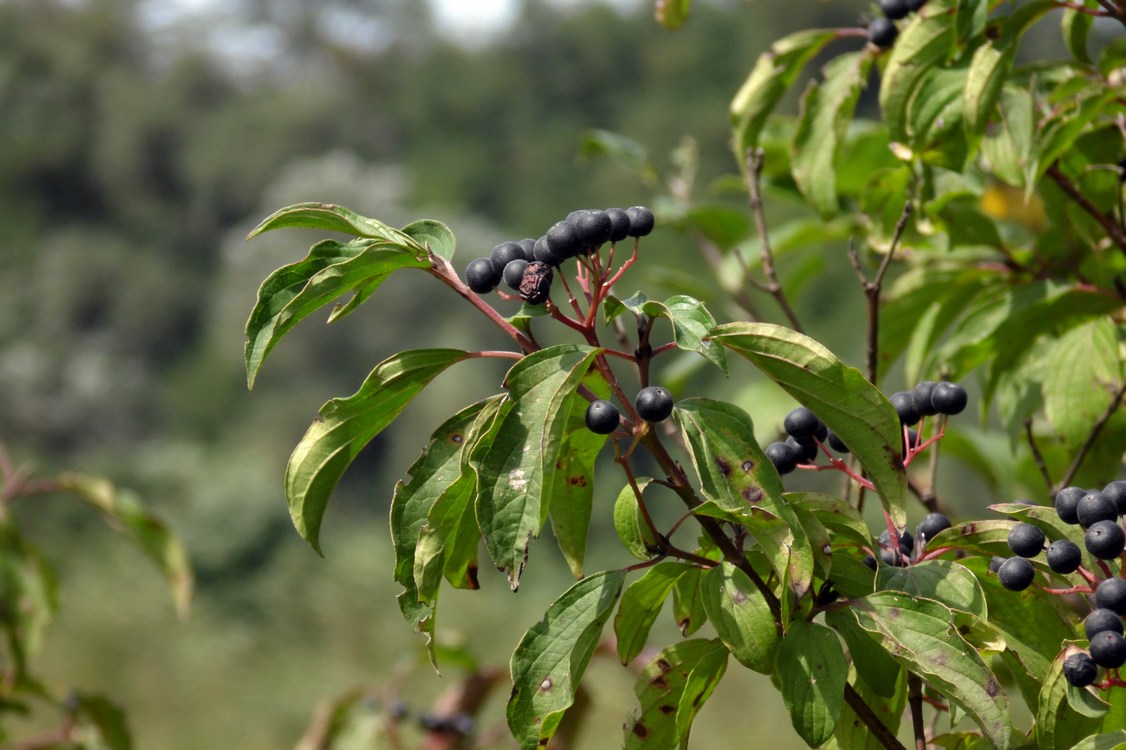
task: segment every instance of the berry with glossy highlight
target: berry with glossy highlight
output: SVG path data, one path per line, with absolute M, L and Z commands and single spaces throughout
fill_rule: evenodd
M 1082 527 L 1087 528 L 1099 521 L 1105 520 L 1114 521 L 1119 517 L 1118 508 L 1116 502 L 1102 492 L 1090 491 L 1083 495 L 1077 503 L 1076 512 L 1079 523 Z
M 1017 523 L 1010 532 L 1007 539 L 1009 547 L 1015 555 L 1026 558 L 1031 558 L 1039 555 L 1043 548 L 1046 540 L 1044 532 L 1039 527 L 1026 523 Z
M 585 413 L 585 422 L 588 429 L 597 434 L 606 435 L 612 433 L 618 426 L 620 422 L 620 412 L 614 404 L 605 400 L 595 400 L 588 407 Z
M 649 422 L 660 422 L 666 419 L 671 415 L 674 404 L 672 396 L 668 390 L 659 386 L 649 386 L 640 390 L 635 399 L 634 406 L 639 416 Z
M 630 222 L 629 236 L 637 238 L 645 236 L 651 233 L 655 225 L 655 218 L 652 211 L 648 208 L 643 206 L 634 206 L 625 210 Z
M 1000 566 L 997 573 L 1001 583 L 1006 589 L 1018 592 L 1027 589 L 1034 580 L 1035 572 L 1033 565 L 1028 559 L 1021 557 L 1013 557 L 1004 561 Z
M 889 49 L 893 44 L 898 34 L 898 30 L 893 21 L 885 17 L 877 17 L 870 22 L 867 29 L 868 33 L 868 40 L 877 47 L 881 49 Z
M 902 425 L 912 426 L 918 423 L 921 415 L 917 409 L 914 393 L 911 391 L 900 391 L 892 394 L 888 399 L 896 411 Z
M 1113 521 L 1097 521 L 1086 532 L 1084 542 L 1087 549 L 1094 556 L 1102 560 L 1109 560 L 1119 557 L 1126 548 L 1126 535 L 1121 527 Z
M 968 403 L 968 395 L 965 389 L 960 385 L 946 381 L 942 381 L 934 386 L 931 395 L 931 403 L 938 413 L 952 416 L 961 413 L 966 407 Z
M 1122 666 L 1126 661 L 1126 641 L 1121 634 L 1110 631 L 1104 631 L 1097 634 L 1090 640 L 1089 649 L 1091 658 L 1094 663 L 1105 668 L 1113 669 Z
M 1082 561 L 1081 551 L 1077 545 L 1069 540 L 1061 539 L 1052 542 L 1047 548 L 1046 557 L 1048 565 L 1053 572 L 1064 575 L 1069 574 L 1078 569 Z
M 932 539 L 940 532 L 952 526 L 950 519 L 944 514 L 937 512 L 929 513 L 917 526 L 916 536 L 922 540 L 928 541 Z
M 794 471 L 800 460 L 801 456 L 797 449 L 786 443 L 782 442 L 772 442 L 763 450 L 766 456 L 774 466 L 776 470 L 780 475 L 784 475 Z
M 472 291 L 478 294 L 484 294 L 492 291 L 500 281 L 500 273 L 496 271 L 490 258 L 481 257 L 473 260 L 466 266 L 465 273 L 466 283 Z

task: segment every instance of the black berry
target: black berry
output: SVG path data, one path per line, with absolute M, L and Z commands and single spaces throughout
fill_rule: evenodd
M 1090 641 L 1089 648 L 1092 661 L 1099 666 L 1112 669 L 1122 666 L 1126 661 L 1126 641 L 1121 634 L 1110 631 L 1104 631 L 1095 635 Z
M 499 274 L 503 274 L 504 270 L 511 261 L 518 259 L 527 259 L 521 246 L 517 242 L 508 241 L 497 245 L 492 251 L 490 258 L 494 269 Z
M 886 565 L 900 567 L 905 566 L 908 554 L 900 550 L 901 554 L 897 555 L 892 549 L 884 548 L 879 551 L 881 561 Z
M 1085 687 L 1093 683 L 1097 675 L 1098 668 L 1091 656 L 1084 652 L 1078 652 L 1067 657 L 1063 664 L 1063 672 L 1066 679 L 1070 684 L 1076 687 Z
M 1013 591 L 1022 591 L 1028 588 L 1034 579 L 1035 571 L 1031 562 L 1023 557 L 1012 557 L 1004 561 L 1000 566 L 997 572 L 1001 583 L 1006 589 Z
M 1084 621 L 1084 627 L 1087 640 L 1091 639 L 1100 632 L 1111 631 L 1123 635 L 1123 623 L 1121 615 L 1109 609 L 1103 608 L 1097 608 L 1087 615 Z
M 879 6 L 884 15 L 889 19 L 894 20 L 898 20 L 907 16 L 909 11 L 906 0 L 879 0 Z
M 914 396 L 916 411 L 922 416 L 933 416 L 938 414 L 931 401 L 931 397 L 936 383 L 932 381 L 922 381 L 916 385 L 912 392 Z
M 778 473 L 782 475 L 792 472 L 796 467 L 799 462 L 801 457 L 797 450 L 785 443 L 781 442 L 773 442 L 766 446 L 764 453 L 774 466 Z
M 950 519 L 942 513 L 935 512 L 927 515 L 919 524 L 917 528 L 916 535 L 921 540 L 929 541 L 942 531 L 952 526 Z
M 1040 554 L 1045 544 L 1045 534 L 1040 528 L 1028 523 L 1017 523 L 1010 532 L 1008 536 L 1008 545 L 1014 554 L 1026 558 L 1031 558 Z
M 1126 481 L 1119 480 L 1110 482 L 1102 491 L 1103 494 L 1113 500 L 1117 506 L 1119 515 L 1126 515 Z
M 817 444 L 811 439 L 799 440 L 791 436 L 786 439 L 785 443 L 795 449 L 799 454 L 801 462 L 807 463 L 811 463 L 815 462 L 819 452 Z
M 1113 521 L 1097 521 L 1087 531 L 1084 539 L 1085 545 L 1090 553 L 1101 560 L 1109 560 L 1119 557 L 1126 546 L 1126 534 L 1120 526 Z
M 914 539 L 910 532 L 905 530 L 899 534 L 901 552 L 908 555 L 912 553 L 914 549 Z M 884 547 L 891 547 L 891 539 L 890 532 L 886 529 L 879 535 L 879 542 Z
M 989 568 L 990 572 L 997 573 L 999 572 L 1001 565 L 1008 559 L 1000 556 L 993 556 L 990 561 Z
M 519 291 L 522 279 L 529 262 L 522 258 L 510 261 L 504 268 L 502 276 L 505 284 L 514 290 Z
M 841 453 L 848 453 L 849 449 L 841 440 L 838 435 L 830 430 L 827 430 L 827 441 L 833 449 Z
M 526 238 L 521 240 L 517 243 L 521 249 L 523 258 L 528 261 L 535 260 L 534 249 L 536 240 L 533 238 Z
M 525 268 L 519 287 L 520 296 L 528 303 L 534 305 L 544 304 L 549 297 L 553 273 L 550 266 L 540 261 L 531 261 Z
M 604 211 L 610 219 L 611 223 L 611 230 L 609 238 L 610 242 L 618 242 L 628 237 L 631 224 L 630 219 L 626 211 L 620 208 L 609 208 Z
M 797 407 L 787 414 L 784 420 L 783 427 L 788 434 L 796 439 L 810 439 L 816 436 L 822 425 L 821 420 L 806 407 Z
M 612 433 L 618 426 L 620 421 L 620 412 L 614 404 L 605 400 L 595 400 L 588 407 L 585 414 L 585 422 L 587 427 L 591 432 L 604 435 Z
M 537 239 L 534 245 L 533 255 L 535 260 L 552 267 L 557 267 L 562 264 L 565 258 L 561 257 L 553 252 L 548 245 L 546 235 Z
M 884 17 L 877 17 L 870 22 L 868 26 L 868 40 L 877 47 L 881 49 L 886 49 L 892 46 L 897 36 L 898 31 L 894 23 L 890 20 Z
M 573 226 L 581 242 L 587 247 L 597 247 L 610 240 L 613 229 L 613 223 L 607 212 L 600 210 L 590 210 L 584 212 L 574 219 Z
M 1069 574 L 1077 570 L 1082 561 L 1080 548 L 1074 543 L 1065 539 L 1061 539 L 1052 542 L 1047 549 L 1046 556 L 1047 562 L 1052 571 L 1064 575 Z
M 1118 516 L 1118 507 L 1113 499 L 1098 491 L 1089 491 L 1080 498 L 1076 509 L 1079 522 L 1082 527 L 1087 528 L 1101 520 L 1115 521 Z
M 968 401 L 968 394 L 962 386 L 954 383 L 943 381 L 934 386 L 931 396 L 931 403 L 938 413 L 949 415 L 955 415 L 961 413 L 966 408 Z
M 1116 576 L 1101 581 L 1095 588 L 1095 607 L 1112 611 L 1119 615 L 1126 614 L 1126 579 Z
M 484 294 L 492 291 L 500 281 L 500 273 L 495 270 L 490 258 L 477 258 L 469 263 L 465 270 L 466 283 L 476 294 Z
M 628 236 L 639 238 L 647 235 L 651 233 L 655 224 L 655 219 L 653 213 L 649 208 L 642 206 L 633 206 L 625 211 L 630 221 L 630 227 Z
M 546 233 L 546 241 L 548 249 L 556 256 L 564 259 L 576 256 L 583 250 L 585 246 L 578 232 L 576 224 L 569 221 L 560 221 L 553 225 Z
M 649 422 L 661 422 L 671 415 L 674 403 L 671 395 L 667 389 L 659 386 L 650 386 L 640 390 L 635 399 L 634 406 L 639 416 Z
M 920 420 L 920 415 L 916 408 L 914 394 L 910 391 L 900 391 L 892 394 L 889 399 L 890 402 L 895 409 L 902 425 L 915 425 Z
M 862 561 L 865 566 L 869 568 L 873 571 L 877 570 L 878 566 L 877 562 L 874 556 L 870 555 L 866 555 Z
M 1063 521 L 1068 524 L 1075 525 L 1079 523 L 1077 511 L 1078 502 L 1086 493 L 1083 489 L 1076 487 L 1068 487 L 1059 491 L 1054 498 L 1054 506 L 1059 517 Z

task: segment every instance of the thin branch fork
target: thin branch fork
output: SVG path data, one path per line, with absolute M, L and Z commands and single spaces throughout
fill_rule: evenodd
M 747 180 L 750 208 L 754 219 L 760 244 L 762 267 L 768 282 L 764 285 L 754 284 L 773 296 L 794 330 L 800 333 L 804 333 L 796 313 L 786 296 L 778 277 L 774 262 L 774 257 L 768 235 L 761 193 L 761 173 L 764 160 L 763 149 L 748 149 L 746 156 Z

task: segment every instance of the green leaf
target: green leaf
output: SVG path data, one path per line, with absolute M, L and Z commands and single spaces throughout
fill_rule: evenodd
M 855 685 L 856 691 L 882 723 L 893 735 L 897 734 L 907 703 L 907 694 L 905 672 L 899 670 L 892 678 L 886 695 L 878 692 L 865 681 L 859 680 Z M 834 736 L 830 743 L 824 746 L 825 750 L 885 750 L 885 745 L 853 711 L 847 703 L 843 708 Z
M 471 356 L 467 352 L 451 349 L 427 349 L 400 352 L 377 365 L 354 395 L 328 401 L 289 458 L 286 470 L 285 489 L 291 517 L 298 532 L 320 554 L 319 532 L 326 507 L 332 492 L 344 472 L 364 446 L 396 418 L 405 407 L 431 380 L 450 366 Z
M 656 20 L 667 29 L 675 29 L 681 27 L 688 19 L 692 0 L 656 0 L 655 13 Z
M 602 629 L 619 597 L 625 577 L 624 571 L 608 571 L 594 574 L 574 584 L 549 607 L 543 619 L 523 636 L 512 657 L 511 670 L 514 688 L 507 707 L 508 725 L 522 749 L 531 750 L 544 746 L 554 733 L 565 711 L 571 706 L 584 672 L 600 640 Z
M 594 433 L 585 427 L 584 417 L 587 401 L 575 398 L 572 402 L 573 410 L 565 443 L 553 474 L 549 512 L 554 537 L 575 578 L 581 578 L 592 509 L 595 459 L 605 443 L 608 436 Z
M 603 311 L 606 322 L 610 322 L 627 310 L 636 315 L 644 314 L 653 319 L 663 318 L 669 320 L 673 329 L 673 339 L 679 349 L 694 352 L 702 356 L 726 374 L 727 370 L 726 356 L 722 347 L 704 339 L 717 322 L 701 301 L 686 295 L 675 295 L 662 303 L 649 299 L 640 291 L 625 300 L 621 300 L 611 295 L 605 301 Z
M 673 612 L 675 621 L 682 634 L 686 637 L 691 635 L 699 629 L 707 620 L 703 602 L 702 581 L 704 571 L 696 567 L 686 571 L 676 580 L 673 590 Z
M 650 157 L 647 149 L 641 142 L 617 133 L 600 129 L 592 129 L 584 132 L 580 140 L 579 149 L 580 156 L 586 159 L 601 155 L 607 156 L 623 165 L 636 174 L 647 184 L 655 184 L 659 182 L 660 176 Z
M 812 514 L 818 521 L 835 534 L 840 534 L 847 537 L 858 545 L 871 547 L 873 543 L 872 537 L 860 513 L 853 505 L 842 499 L 822 493 L 807 493 L 793 492 L 783 494 L 783 499 Z
M 1123 750 L 1126 746 L 1126 730 L 1119 730 L 1119 731 L 1087 737 L 1074 745 L 1071 750 Z
M 975 51 L 968 70 L 963 97 L 963 125 L 968 139 L 974 140 L 982 135 L 994 112 L 1002 90 L 1003 85 L 1011 69 L 1013 57 L 1013 48 L 1009 46 L 1001 48 L 991 43 L 985 43 Z
M 855 601 L 849 609 L 861 627 L 886 648 L 894 657 L 968 712 L 996 748 L 1011 747 L 1013 733 L 1008 699 L 997 680 L 976 652 L 959 633 L 951 610 L 936 601 L 914 598 L 899 592 L 881 591 Z
M 982 152 L 996 175 L 1010 186 L 1019 187 L 1024 186 L 1025 173 L 1030 156 L 1033 133 L 1033 106 L 1030 92 L 1007 82 L 1002 88 L 998 104 L 1000 119 L 998 127 L 987 133 L 982 142 Z
M 878 589 L 902 591 L 915 597 L 933 599 L 955 610 L 966 612 L 977 616 L 984 620 L 988 618 L 988 611 L 984 593 L 976 577 L 966 567 L 954 562 L 936 559 L 917 563 L 905 568 L 882 566 L 877 575 Z
M 945 59 L 950 52 L 955 39 L 956 27 L 950 17 L 955 14 L 956 0 L 930 0 L 900 31 L 883 72 L 879 95 L 880 109 L 893 141 L 907 142 L 906 119 L 910 102 L 930 70 Z
M 178 613 L 182 618 L 187 616 L 194 586 L 194 577 L 185 547 L 164 522 L 144 509 L 137 495 L 104 479 L 77 473 L 64 473 L 56 478 L 57 486 L 62 490 L 73 492 L 86 502 L 99 510 L 109 525 L 131 540 L 162 572 L 166 579 Z
M 627 665 L 641 653 L 647 641 L 650 630 L 674 586 L 680 578 L 690 571 L 699 571 L 694 566 L 681 562 L 665 561 L 647 569 L 643 575 L 625 589 L 614 622 L 618 656 L 623 665 Z
M 639 703 L 625 723 L 625 750 L 649 750 L 653 748 L 686 748 L 691 724 L 696 714 L 710 696 L 726 670 L 728 652 L 720 641 L 695 639 L 678 643 L 663 650 L 643 671 L 634 686 Z
M 1082 650 L 1068 643 L 1052 662 L 1042 686 L 1036 708 L 1036 737 L 1039 750 L 1065 750 L 1073 747 L 1081 740 L 1098 731 L 1100 723 L 1098 719 L 1085 716 L 1075 711 L 1068 703 L 1069 686 L 1062 672 L 1063 661 L 1069 656 Z
M 808 62 L 837 35 L 836 30 L 811 29 L 793 33 L 778 40 L 758 58 L 754 67 L 730 104 L 730 117 L 733 128 L 733 145 L 737 162 L 745 168 L 747 151 L 758 146 L 759 137 L 768 116 Z
M 802 620 L 792 622 L 779 647 L 775 669 L 784 703 L 789 711 L 792 723 L 799 736 L 811 747 L 816 747 L 826 742 L 833 734 L 839 720 L 844 702 L 844 689 L 848 674 L 848 664 L 836 633 L 825 626 Z
M 845 366 L 825 347 L 808 337 L 781 326 L 764 323 L 732 323 L 713 329 L 712 338 L 745 357 L 826 423 L 851 450 L 867 472 L 881 499 L 884 509 L 898 527 L 906 526 L 906 474 L 900 453 L 901 431 L 896 413 L 883 395 L 858 370 Z
M 632 485 L 627 485 L 620 492 L 614 506 L 613 521 L 616 532 L 628 552 L 637 559 L 645 561 L 651 559 L 654 555 L 650 550 L 657 540 L 641 515 L 639 501 Z M 642 493 L 653 480 L 648 478 L 637 478 L 637 489 Z
M 744 572 L 727 562 L 722 562 L 703 575 L 701 585 L 703 604 L 708 617 L 720 638 L 735 658 L 750 669 L 765 674 L 772 672 L 779 637 L 777 626 L 763 596 Z
M 902 689 L 902 676 L 905 671 L 880 642 L 875 641 L 859 625 L 855 617 L 849 612 L 836 608 L 825 613 L 825 622 L 839 634 L 847 644 L 850 658 L 862 683 L 868 686 L 872 691 L 885 698 L 893 698 L 898 690 Z
M 0 522 L 0 601 L 5 603 L 0 621 L 7 634 L 7 653 L 0 651 L 9 666 L 10 679 L 22 682 L 29 678 L 25 671 L 28 659 L 38 654 L 44 644 L 48 628 L 58 609 L 58 587 L 55 573 L 41 553 L 10 519 Z
M 799 600 L 811 585 L 814 569 L 812 549 L 796 515 L 782 497 L 781 479 L 754 439 L 753 423 L 747 413 L 730 403 L 701 398 L 689 398 L 678 402 L 673 414 L 699 477 L 702 494 L 721 508 L 742 518 L 766 553 L 776 574 Z
M 1106 411 L 1122 379 L 1122 366 L 1119 353 L 1118 326 L 1108 318 L 1100 318 L 1074 328 L 1061 336 L 1051 347 L 1048 357 L 1055 362 L 1082 362 L 1084 367 L 1045 367 L 1042 388 L 1045 416 L 1069 449 L 1074 452 L 1079 450 L 1094 425 Z
M 82 723 L 93 728 L 100 742 L 97 747 L 109 750 L 130 750 L 133 746 L 131 734 L 129 730 L 124 711 L 118 706 L 102 696 L 88 693 L 77 693 L 78 709 L 77 713 Z
M 821 84 L 811 81 L 802 99 L 798 127 L 791 146 L 791 168 L 795 182 L 812 207 L 825 217 L 835 214 L 838 210 L 834 164 L 839 156 L 862 89 L 866 83 L 874 56 L 866 49 L 836 57 L 824 69 L 824 80 Z
M 419 246 L 430 253 L 451 261 L 455 251 L 456 240 L 454 235 L 447 225 L 436 220 L 422 219 L 411 223 L 403 228 L 402 233 L 412 239 Z
M 278 341 L 304 318 L 348 292 L 354 292 L 352 300 L 334 311 L 330 321 L 343 317 L 371 294 L 392 272 L 401 268 L 425 268 L 430 265 L 423 253 L 381 240 L 362 239 L 344 243 L 328 240 L 317 243 L 303 260 L 282 267 L 270 274 L 259 288 L 257 301 L 246 325 L 247 340 L 245 350 L 248 387 L 252 388 L 264 360 Z
M 559 345 L 534 352 L 516 363 L 505 377 L 512 408 L 502 415 L 495 439 L 483 450 L 475 451 L 473 457 L 480 475 L 477 518 L 490 555 L 500 569 L 507 572 L 512 589 L 516 590 L 526 559 L 528 546 L 547 520 L 557 471 L 565 441 L 565 430 L 577 396 L 576 390 L 600 350 L 572 345 Z
M 306 202 L 292 205 L 278 210 L 265 219 L 247 235 L 246 239 L 249 240 L 267 231 L 284 228 L 304 228 L 338 232 L 361 238 L 379 239 L 389 243 L 412 246 L 415 251 L 423 251 L 422 247 L 414 243 L 410 235 L 393 228 L 374 219 L 361 216 L 347 208 L 337 205 L 313 202 Z
M 910 105 L 907 123 L 911 149 L 927 163 L 960 170 L 969 151 L 962 126 L 963 116 L 963 96 L 967 83 L 968 68 L 964 63 L 952 68 L 936 68 L 929 71 L 924 77 Z

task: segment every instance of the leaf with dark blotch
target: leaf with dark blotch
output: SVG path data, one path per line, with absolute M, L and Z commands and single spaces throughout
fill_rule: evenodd
M 676 295 L 662 302 L 648 299 L 643 293 L 638 292 L 627 299 L 619 299 L 613 296 L 608 297 L 603 308 L 604 320 L 610 322 L 627 310 L 637 315 L 645 314 L 652 319 L 667 319 L 672 325 L 673 341 L 679 349 L 699 354 L 726 374 L 727 370 L 726 353 L 720 345 L 704 340 L 717 321 L 700 301 L 688 295 Z
M 584 672 L 600 640 L 603 626 L 608 619 L 621 592 L 625 571 L 609 571 L 594 574 L 574 584 L 549 607 L 543 619 L 523 636 L 512 657 L 511 670 L 514 685 L 507 709 L 508 725 L 522 750 L 533 750 L 546 744 L 554 733 L 564 713 L 572 704 Z
M 704 608 L 701 588 L 704 570 L 694 567 L 680 576 L 675 582 L 673 590 L 673 612 L 676 624 L 683 636 L 687 637 L 696 632 L 708 619 Z
M 839 639 L 834 631 L 822 625 L 802 620 L 796 620 L 791 623 L 778 649 L 775 670 L 783 699 L 795 730 L 810 747 L 816 747 L 824 743 L 833 735 L 844 704 L 844 689 L 848 674 L 848 664 Z
M 246 325 L 245 356 L 248 386 L 252 388 L 264 360 L 278 341 L 304 318 L 350 291 L 354 299 L 333 311 L 330 322 L 341 318 L 374 292 L 391 273 L 401 268 L 425 268 L 430 265 L 424 253 L 382 240 L 359 239 L 344 244 L 331 239 L 317 243 L 301 261 L 281 267 L 268 276 L 259 289 L 256 302 Z
M 647 641 L 649 632 L 674 586 L 680 578 L 691 571 L 699 571 L 694 566 L 681 562 L 665 561 L 647 569 L 644 574 L 625 589 L 614 622 L 618 656 L 622 664 L 628 664 L 640 654 Z
M 694 639 L 678 643 L 661 651 L 641 673 L 634 687 L 639 702 L 625 723 L 625 750 L 647 750 L 651 748 L 667 748 L 686 747 L 692 720 L 718 684 L 726 669 L 728 652 L 720 641 Z
M 898 527 L 906 524 L 906 476 L 901 453 L 901 427 L 894 409 L 880 391 L 857 370 L 846 366 L 825 347 L 812 339 L 785 327 L 766 323 L 731 323 L 713 329 L 712 338 L 746 358 L 827 424 L 851 450 L 864 468 L 876 489 L 885 510 Z
M 473 460 L 479 474 L 479 492 L 477 500 L 477 519 L 490 554 L 497 567 L 507 572 L 512 589 L 517 589 L 531 539 L 537 535 L 547 519 L 565 439 L 565 430 L 578 395 L 576 390 L 600 350 L 572 345 L 560 345 L 531 353 L 513 366 L 506 378 L 511 406 L 501 417 L 495 437 L 486 449 L 474 451 Z
M 702 600 L 709 619 L 720 638 L 736 659 L 754 671 L 769 675 L 773 667 L 779 636 L 774 618 L 762 594 L 744 572 L 728 562 L 722 562 L 702 576 L 701 585 Z
M 327 402 L 292 454 L 286 467 L 285 488 L 292 520 L 300 535 L 319 553 L 319 532 L 327 504 L 333 490 L 346 469 L 365 446 L 397 417 L 406 406 L 435 377 L 451 365 L 469 357 L 467 352 L 451 349 L 427 349 L 401 352 L 378 364 L 355 394 Z

